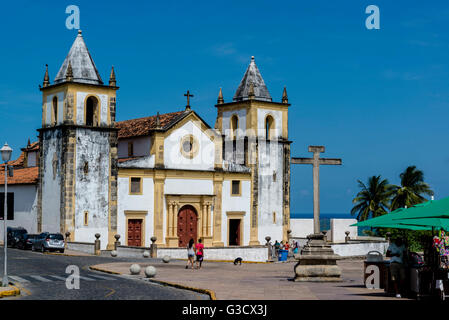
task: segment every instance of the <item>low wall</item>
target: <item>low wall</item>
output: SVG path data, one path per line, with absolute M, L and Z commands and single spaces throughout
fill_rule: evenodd
M 117 249 L 117 256 L 120 257 L 139 258 L 143 258 L 143 253 L 146 251 L 150 252 L 150 248 L 146 247 L 123 246 L 118 246 Z
M 94 243 L 82 242 L 67 242 L 67 249 L 77 251 L 86 253 L 91 254 L 95 254 L 95 245 Z
M 350 226 L 358 222 L 356 219 L 330 219 L 330 231 L 328 235 L 329 240 L 334 243 L 345 242 L 345 238 L 346 236 L 345 232 L 349 230 L 349 237 L 353 239 L 357 238 L 358 232 L 358 228 L 355 226 Z
M 377 241 L 357 242 L 353 242 L 337 244 L 332 244 L 331 246 L 334 251 L 334 253 L 339 255 L 343 257 L 358 256 L 363 256 L 367 255 L 369 251 L 378 251 L 382 254 L 385 254 L 388 247 L 388 241 Z
M 232 261 L 238 257 L 241 257 L 243 261 L 256 262 L 266 262 L 268 259 L 268 248 L 265 246 L 252 246 L 250 247 L 222 247 L 218 248 L 212 247 L 208 247 L 204 249 L 204 260 L 219 260 Z M 160 258 L 164 257 L 165 255 L 169 256 L 174 259 L 187 259 L 187 248 L 157 248 L 157 257 Z
M 313 219 L 299 219 L 293 218 L 291 219 L 290 220 L 290 228 L 292 231 L 291 236 L 297 238 L 304 238 L 311 234 L 314 232 Z

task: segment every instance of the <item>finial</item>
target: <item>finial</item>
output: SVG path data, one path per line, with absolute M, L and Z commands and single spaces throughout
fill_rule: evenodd
M 282 96 L 282 103 L 287 104 L 288 102 L 288 98 L 287 94 L 286 87 L 285 85 L 284 88 Z
M 251 100 L 255 98 L 254 85 L 252 81 L 251 80 L 249 87 L 248 96 L 250 100 L 251 98 Z
M 219 93 L 217 101 L 217 104 L 223 104 L 224 102 L 222 91 L 222 88 L 220 87 Z
M 82 35 L 82 30 L 80 28 L 78 31 L 78 35 Z
M 111 86 L 115 87 L 116 85 L 116 80 L 114 68 L 112 65 L 110 76 L 109 82 L 109 86 Z
M 195 96 L 191 94 L 190 93 L 188 89 L 186 94 L 183 95 L 187 97 L 187 102 L 186 109 L 184 110 L 189 111 L 190 109 L 190 97 L 191 97 Z
M 254 61 L 255 59 L 255 57 L 253 56 L 251 56 L 251 60 Z
M 68 66 L 66 72 L 66 81 L 69 82 L 73 81 L 73 72 L 70 60 L 69 61 Z
M 156 119 L 156 127 L 159 129 L 161 126 L 160 121 L 160 117 L 159 112 L 157 112 Z
M 46 69 L 44 77 L 43 86 L 44 87 L 49 86 L 50 84 L 48 72 L 48 64 L 46 64 Z
M 30 147 L 31 143 L 30 142 L 30 138 L 28 138 L 27 148 L 28 147 Z

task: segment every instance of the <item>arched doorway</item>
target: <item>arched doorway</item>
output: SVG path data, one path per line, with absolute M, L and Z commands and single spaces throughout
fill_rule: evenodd
M 189 205 L 185 205 L 180 209 L 178 213 L 177 225 L 178 247 L 186 247 L 190 239 L 193 238 L 196 243 L 197 237 L 197 222 L 198 218 L 197 213 L 194 207 Z

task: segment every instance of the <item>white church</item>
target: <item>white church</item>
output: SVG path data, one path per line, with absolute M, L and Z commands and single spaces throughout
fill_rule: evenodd
M 14 177 L 8 177 L 8 191 L 13 207 L 8 212 L 8 226 L 24 226 L 29 233 L 50 232 L 70 233 L 70 242 L 93 242 L 95 233 L 101 234 L 102 249 L 112 249 L 115 240 L 113 235 L 120 234 L 122 245 L 148 247 L 154 235 L 158 247 L 184 247 L 190 239 L 202 239 L 206 247 L 247 246 L 264 244 L 266 235 L 273 240 L 287 240 L 287 231 L 290 226 L 290 142 L 288 138 L 288 100 L 285 88 L 280 102 L 273 101 L 253 57 L 231 101 L 225 102 L 220 88 L 216 105 L 217 117 L 213 127 L 206 123 L 189 103 L 190 92 L 186 92 L 187 106 L 164 106 L 170 113 L 160 114 L 156 111 L 148 117 L 116 122 L 116 108 L 120 108 L 120 102 L 116 100 L 117 83 L 113 67 L 108 84 L 104 84 L 84 41 L 80 30 L 69 52 L 51 84 L 47 67 L 42 87 L 42 122 L 38 141 L 27 145 L 18 159 L 10 162 L 14 169 Z M 0 198 L 3 198 L 4 174 L 0 169 Z

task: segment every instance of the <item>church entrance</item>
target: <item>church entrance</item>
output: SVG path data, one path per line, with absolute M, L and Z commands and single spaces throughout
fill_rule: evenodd
M 198 218 L 197 213 L 194 207 L 189 205 L 187 205 L 182 207 L 179 211 L 178 216 L 177 232 L 178 240 L 178 247 L 186 247 L 192 237 L 196 243 L 197 239 L 197 222 Z
M 229 219 L 229 246 L 234 245 L 239 246 L 241 245 L 241 241 L 240 237 L 241 233 L 241 219 Z
M 127 240 L 128 246 L 139 246 L 139 248 L 142 244 L 141 240 L 142 230 L 142 219 L 128 219 L 128 238 Z

